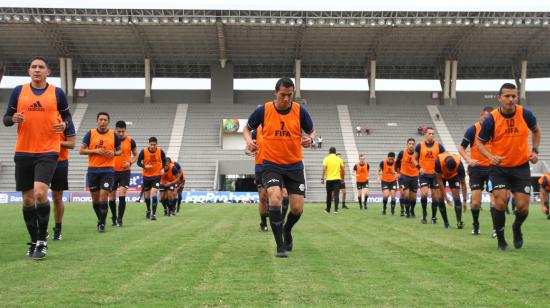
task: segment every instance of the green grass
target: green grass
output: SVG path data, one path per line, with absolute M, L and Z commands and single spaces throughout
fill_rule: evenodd
M 95 216 L 90 206 L 73 204 L 66 208 L 63 238 L 60 242 L 50 241 L 47 260 L 34 261 L 25 256 L 27 236 L 19 205 L 1 205 L 2 221 L 0 228 L 0 306 L 95 306 L 309 306 L 504 306 L 547 306 L 550 295 L 549 223 L 535 207 L 524 228 L 525 244 L 524 249 L 501 253 L 496 250 L 496 242 L 490 238 L 489 212 L 482 211 L 482 236 L 474 237 L 470 234 L 471 214 L 465 214 L 466 230 L 444 230 L 441 225 L 421 225 L 419 219 L 406 219 L 401 217 L 381 216 L 379 207 L 370 207 L 368 211 L 359 211 L 356 206 L 337 215 L 323 213 L 321 204 L 307 204 L 304 215 L 294 230 L 295 248 L 288 259 L 278 259 L 273 256 L 275 249 L 272 234 L 257 232 L 259 218 L 255 205 L 184 205 L 183 213 L 175 217 L 161 217 L 156 221 L 145 220 L 143 204 L 129 204 L 123 228 L 108 227 L 105 234 L 95 232 Z M 510 225 L 513 217 L 507 216 L 507 236 L 511 245 Z

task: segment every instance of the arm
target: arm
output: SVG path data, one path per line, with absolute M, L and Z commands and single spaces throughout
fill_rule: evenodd
M 540 129 L 537 124 L 535 127 L 531 129 L 532 133 L 532 142 L 533 150 L 531 151 L 530 160 L 532 163 L 536 163 L 538 160 L 538 148 L 540 144 L 541 137 L 541 133 Z
M 413 160 L 413 162 L 415 165 L 419 170 L 421 175 L 424 173 L 423 169 L 420 167 L 419 162 L 419 157 L 421 149 L 420 144 L 417 144 L 415 148 Z
M 325 184 L 324 183 L 326 176 L 327 171 L 327 167 L 325 163 L 323 163 L 323 170 L 321 178 L 321 184 Z
M 493 155 L 489 152 L 485 146 L 485 145 L 487 142 L 480 139 L 479 139 L 476 145 L 481 154 L 488 158 L 491 162 L 491 164 L 496 165 L 498 165 L 503 161 L 504 157 Z
M 12 92 L 9 100 L 8 107 L 5 114 L 3 118 L 3 122 L 6 127 L 12 126 L 16 123 L 21 123 L 24 119 L 24 113 L 17 113 L 17 107 L 18 101 L 22 86 L 17 86 Z
M 383 170 L 383 162 L 384 161 L 380 162 L 379 168 L 377 174 L 378 178 L 378 181 L 381 181 Z
M 80 148 L 79 153 L 81 155 L 99 154 L 101 153 L 99 153 L 102 148 L 94 149 L 89 149 L 87 144 L 83 143 Z
M 140 151 L 137 161 L 137 165 L 140 167 L 145 169 L 144 162 L 143 163 L 144 158 L 144 154 L 143 150 L 141 151 Z
M 251 156 L 255 155 L 255 154 L 257 150 L 256 142 L 257 141 L 252 138 L 252 131 L 247 125 L 244 129 L 243 132 L 243 136 L 245 140 L 246 144 L 245 152 L 246 154 Z
M 462 208 L 463 212 L 466 212 L 467 208 L 467 188 L 465 178 L 461 178 L 460 180 L 460 184 L 462 192 L 463 200 L 462 204 Z
M 301 107 L 300 110 L 300 124 L 301 128 L 306 134 L 306 136 L 302 137 L 302 141 L 301 142 L 302 146 L 306 148 L 310 147 L 314 140 L 315 136 L 315 131 L 313 126 L 313 122 L 310 115 L 309 114 L 305 108 Z
M 345 167 L 342 161 L 342 164 L 340 166 L 340 177 L 342 180 L 343 182 L 345 179 Z
M 61 147 L 69 149 L 74 149 L 75 145 L 75 136 L 70 136 L 65 138 L 68 140 L 64 141 L 61 141 Z
M 256 153 L 257 149 L 256 142 L 252 137 L 252 131 L 257 129 L 261 125 L 263 125 L 264 117 L 264 106 L 260 106 L 252 113 L 248 119 L 247 124 L 243 131 L 243 136 L 247 145 L 246 151 L 249 153 Z
M 435 175 L 437 183 L 439 187 L 441 194 L 441 196 L 445 197 L 446 201 L 449 199 L 446 197 L 445 186 L 443 182 L 442 177 L 440 173 L 436 173 Z
M 466 149 L 474 143 L 476 131 L 475 130 L 475 126 L 470 126 L 466 131 L 460 146 L 458 148 L 459 153 L 464 160 L 472 167 L 473 167 L 477 166 L 478 162 L 478 161 L 473 159 L 467 154 Z

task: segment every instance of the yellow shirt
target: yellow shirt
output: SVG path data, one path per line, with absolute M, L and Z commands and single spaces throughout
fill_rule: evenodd
M 327 181 L 334 180 L 341 180 L 341 176 L 340 172 L 344 167 L 344 163 L 342 159 L 335 154 L 330 154 L 324 158 L 323 162 L 323 166 L 326 167 L 327 172 L 326 175 L 326 179 Z

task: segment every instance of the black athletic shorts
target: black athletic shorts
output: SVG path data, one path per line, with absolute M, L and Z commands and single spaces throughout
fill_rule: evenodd
M 507 167 L 491 166 L 489 170 L 489 176 L 492 186 L 493 190 L 504 189 L 510 189 L 514 193 L 519 192 L 530 195 L 531 189 L 530 167 L 528 162 L 524 164 L 516 167 Z
M 260 171 L 256 171 L 255 174 L 255 183 L 258 190 L 264 188 L 263 183 L 262 172 Z
M 263 186 L 267 189 L 274 186 L 286 187 L 288 194 L 296 194 L 305 196 L 305 184 L 304 171 L 303 169 L 295 170 L 284 170 L 275 166 L 268 165 L 264 167 L 262 174 L 263 182 Z
M 437 182 L 434 174 L 426 175 L 428 174 L 424 174 L 419 176 L 419 184 L 421 188 L 426 186 L 432 189 L 438 188 L 439 186 Z
M 470 185 L 469 185 L 471 190 L 482 190 L 487 189 L 485 190 L 489 191 L 489 171 L 487 170 L 482 170 L 469 168 L 469 175 Z
M 450 179 L 442 179 L 443 185 L 452 189 L 459 189 L 460 187 L 460 180 L 458 176 L 456 176 Z
M 65 191 L 69 189 L 68 184 L 68 166 L 63 166 L 61 167 L 57 167 L 55 170 L 54 175 L 51 181 L 50 187 L 52 191 Z
M 340 181 L 340 189 L 346 189 L 346 186 L 345 181 Z
M 16 188 L 17 191 L 26 191 L 34 188 L 34 182 L 40 182 L 50 186 L 57 164 L 58 158 L 57 154 L 52 156 L 31 157 L 25 156 L 14 156 Z
M 155 177 L 143 177 L 143 181 L 142 186 L 144 191 L 148 191 L 152 189 L 152 188 L 159 189 L 160 189 L 160 181 L 161 177 L 159 176 Z
M 88 172 L 87 174 L 89 189 L 92 192 L 96 192 L 100 190 L 104 190 L 111 191 L 114 176 L 114 172 L 106 172 L 92 173 Z
M 335 192 L 333 193 L 339 193 L 339 192 L 341 185 L 341 181 L 339 180 L 327 180 L 325 183 L 327 195 L 328 194 Z
M 129 171 L 124 171 L 120 172 L 115 172 L 114 175 L 113 183 L 112 187 L 112 191 L 116 191 L 119 187 L 123 187 L 127 189 L 129 187 L 130 183 L 131 172 Z
M 357 189 L 360 190 L 364 188 L 369 188 L 369 184 L 368 180 L 365 182 L 356 182 Z
M 161 192 L 168 191 L 175 191 L 177 186 L 177 184 L 174 184 L 169 186 L 165 184 L 160 184 L 159 192 L 160 190 Z
M 397 190 L 397 181 L 389 182 L 381 181 L 381 184 L 382 190 Z
M 418 189 L 418 177 L 411 177 L 403 175 L 400 175 L 399 180 L 399 185 L 401 190 L 408 190 L 414 193 L 416 193 Z

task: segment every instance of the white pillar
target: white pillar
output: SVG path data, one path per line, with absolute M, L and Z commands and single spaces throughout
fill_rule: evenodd
M 520 79 L 521 77 L 520 84 L 520 101 L 522 104 L 526 103 L 526 88 L 527 68 L 528 61 L 524 60 L 522 61 L 521 62 L 521 68 Z
M 370 63 L 370 67 L 369 88 L 369 104 L 375 105 L 376 103 L 376 84 L 375 86 L 376 80 L 376 60 L 371 60 Z
M 66 76 L 67 78 L 66 71 L 66 61 L 64 57 L 60 57 L 59 60 L 59 67 L 60 73 L 61 87 L 65 94 L 66 92 L 67 94 L 67 85 Z
M 443 95 L 444 103 L 447 104 L 449 103 L 449 95 L 450 85 L 451 65 L 451 61 L 447 60 L 446 59 L 445 64 L 444 78 Z
M 296 59 L 295 62 L 295 96 L 296 100 L 299 100 L 301 97 L 301 61 L 300 59 Z
M 66 79 L 67 93 L 68 101 L 72 103 L 72 98 L 74 94 L 74 86 L 73 73 L 72 58 L 66 58 Z
M 144 59 L 145 85 L 145 89 L 144 102 L 149 103 L 151 102 L 151 76 L 150 63 L 150 59 L 146 58 Z
M 458 62 L 457 60 L 453 60 L 452 62 L 451 77 L 451 83 L 450 94 L 451 104 L 456 104 L 456 97 L 457 99 L 456 92 L 456 88 L 458 72 L 457 70 L 458 68 Z

